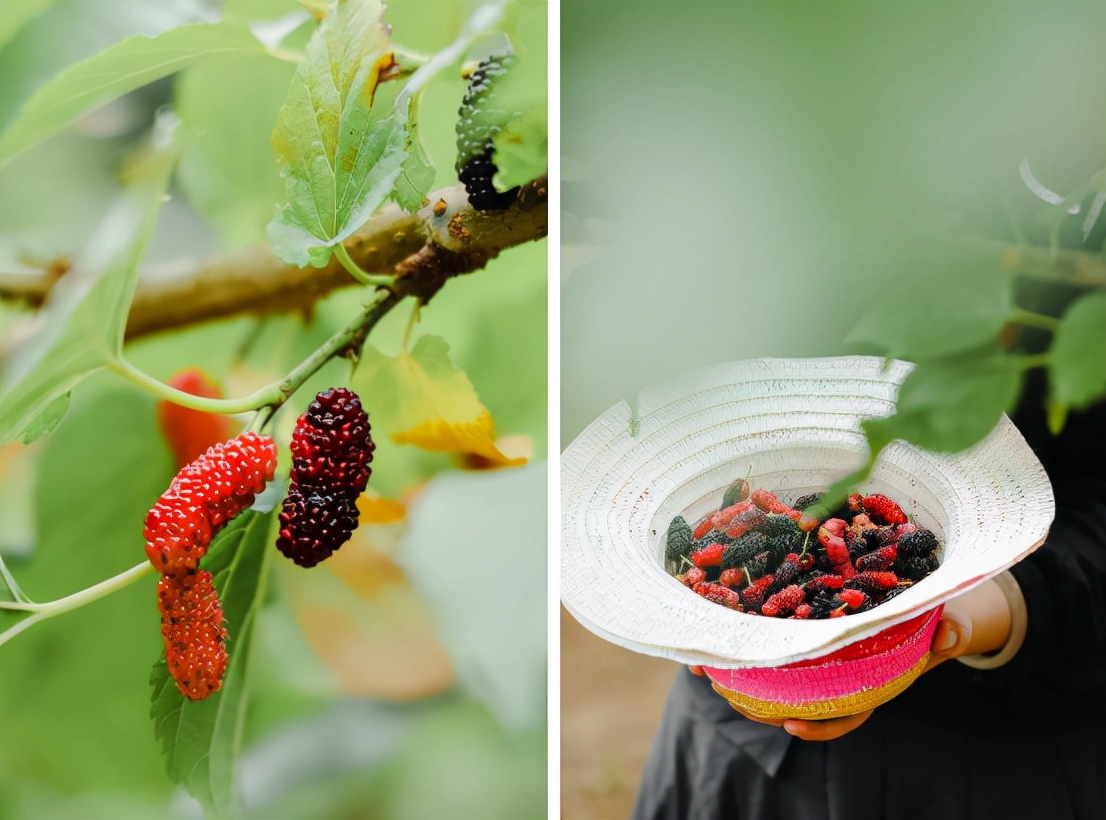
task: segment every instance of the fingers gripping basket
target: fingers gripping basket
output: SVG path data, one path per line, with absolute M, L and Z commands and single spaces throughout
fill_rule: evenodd
M 985 440 L 961 455 L 933 454 L 897 441 L 885 449 L 862 491 L 883 493 L 897 500 L 913 521 L 934 531 L 942 542 L 941 565 L 932 575 L 876 608 L 844 617 L 805 621 L 752 616 L 712 604 L 677 582 L 664 567 L 664 536 L 670 521 L 680 513 L 690 522 L 719 507 L 726 485 L 738 477 L 789 498 L 822 489 L 865 462 L 867 450 L 859 421 L 893 413 L 895 394 L 911 365 L 871 357 L 842 357 L 821 359 L 757 359 L 712 367 L 642 392 L 634 409 L 622 402 L 597 419 L 567 448 L 562 459 L 562 598 L 567 609 L 585 626 L 608 641 L 647 654 L 703 667 L 730 699 L 757 714 L 813 717 L 862 711 L 904 689 L 924 667 L 942 603 L 1008 568 L 1042 543 L 1055 510 L 1048 477 L 1022 437 L 1005 416 Z

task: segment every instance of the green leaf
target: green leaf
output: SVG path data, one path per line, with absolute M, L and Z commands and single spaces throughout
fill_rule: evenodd
M 94 237 L 73 268 L 53 289 L 48 303 L 41 313 L 39 328 L 14 351 L 0 378 L 0 445 L 21 436 L 36 417 L 81 381 L 117 356 L 122 346 L 126 321 L 138 273 L 138 265 L 153 231 L 175 155 L 170 149 L 153 154 L 145 168 L 145 177 L 133 188 L 124 193 L 102 221 Z
M 409 212 L 415 212 L 420 208 L 435 179 L 436 173 L 423 145 L 418 126 L 417 109 L 422 93 L 410 95 L 407 112 L 407 137 L 405 145 L 405 157 L 400 175 L 396 182 L 393 198 L 397 204 Z
M 54 0 L 6 0 L 0 3 L 0 48 L 6 43 L 30 20 L 47 10 L 52 4 Z
M 59 131 L 77 115 L 140 87 L 190 66 L 202 59 L 221 54 L 267 54 L 266 50 L 245 26 L 222 22 L 190 24 L 176 28 L 155 37 L 134 36 L 64 70 L 38 90 L 0 139 L 0 167 L 17 155 Z
M 251 510 L 241 514 L 217 536 L 205 561 L 205 568 L 213 574 L 228 632 L 227 650 L 229 659 L 221 690 L 201 701 L 189 701 L 179 693 L 162 657 L 155 663 L 149 679 L 153 688 L 151 711 L 155 732 L 165 754 L 167 771 L 172 781 L 182 786 L 204 806 L 205 810 L 219 817 L 236 811 L 234 768 L 241 744 L 247 691 L 247 672 L 257 618 L 264 598 L 264 570 L 271 547 L 272 513 L 258 513 Z
M 68 392 L 53 400 L 36 415 L 20 435 L 19 440 L 24 444 L 29 444 L 36 440 L 49 434 L 58 426 L 68 411 L 71 396 Z
M 1063 407 L 1083 408 L 1106 396 L 1106 293 L 1097 292 L 1084 295 L 1075 301 L 1064 314 L 1056 331 L 1049 355 L 1048 371 L 1052 398 Z
M 296 67 L 287 62 L 234 55 L 209 59 L 184 71 L 175 83 L 175 109 L 181 120 L 181 158 L 177 178 L 191 204 L 211 223 L 227 246 L 236 247 L 265 240 L 265 230 L 275 204 L 283 197 L 285 188 L 273 159 L 269 143 L 270 133 Z
M 862 423 L 873 450 L 894 439 L 903 439 L 922 448 L 939 452 L 959 452 L 982 440 L 995 426 L 1003 413 L 1014 406 L 1020 393 L 1021 369 L 1017 360 L 997 350 L 987 349 L 956 357 L 923 362 L 917 365 L 900 387 L 895 413 L 890 417 L 868 420 Z
M 1013 309 L 1013 281 L 997 261 L 989 257 L 957 261 L 935 273 L 913 275 L 889 285 L 883 294 L 873 301 L 844 341 L 854 349 L 917 361 L 943 357 L 980 347 L 994 340 Z
M 543 580 L 546 574 L 545 523 L 546 473 L 543 463 L 517 469 L 480 473 L 445 473 L 431 481 L 412 508 L 410 525 L 397 555 L 413 585 L 430 604 L 440 640 L 449 653 L 462 686 L 487 706 L 510 732 L 542 726 L 546 712 L 546 610 Z M 496 595 L 488 595 L 484 584 L 488 567 L 495 565 L 507 554 L 519 577 L 535 579 L 535 583 L 500 586 Z M 503 674 L 503 647 L 511 647 L 510 675 Z M 442 539 L 441 524 L 449 521 L 449 539 Z
M 406 137 L 405 116 L 373 117 L 372 103 L 380 71 L 390 65 L 392 49 L 387 28 L 380 19 L 384 8 L 378 0 L 339 0 L 307 44 L 304 60 L 297 69 L 271 138 L 287 186 L 288 202 L 270 221 L 269 236 L 274 252 L 290 264 L 323 266 L 330 258 L 330 248 L 354 232 L 390 194 L 404 166 Z
M 510 112 L 508 118 L 487 124 L 501 125 L 502 129 L 493 138 L 497 172 L 492 182 L 498 190 L 504 191 L 532 180 L 546 172 L 548 139 L 547 114 L 547 11 L 545 3 L 532 0 L 517 0 L 507 7 L 503 26 L 513 46 L 515 61 L 510 70 L 496 82 L 494 107 L 502 112 Z M 476 117 L 476 122 L 484 122 L 483 115 Z
M 127 794 L 165 804 L 173 789 L 164 774 L 146 714 L 149 663 L 160 642 L 152 576 L 93 603 L 38 624 L 0 648 L 0 716 L 5 754 L 0 791 L 12 794 L 13 783 L 43 783 L 62 794 Z M 175 471 L 157 429 L 154 399 L 105 378 L 75 395 L 70 412 L 52 435 L 36 444 L 36 475 L 32 478 L 34 551 L 8 563 L 24 592 L 43 602 L 71 594 L 143 561 L 142 520 Z
M 492 179 L 497 190 L 505 191 L 528 182 L 546 173 L 548 140 L 545 106 L 533 106 L 522 116 L 512 121 L 493 137 L 497 172 Z

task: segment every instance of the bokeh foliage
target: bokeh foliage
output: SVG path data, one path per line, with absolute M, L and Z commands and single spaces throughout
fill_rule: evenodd
M 481 588 L 422 590 L 418 576 L 437 572 L 436 549 L 456 556 L 483 546 L 482 533 L 470 527 L 418 547 L 419 560 L 405 561 L 408 529 L 421 521 L 419 496 L 426 491 L 447 508 L 469 497 L 449 489 L 482 479 L 464 458 L 396 443 L 380 428 L 370 494 L 402 503 L 407 519 L 394 523 L 363 523 L 341 566 L 313 569 L 347 596 L 347 619 L 379 618 L 370 628 L 351 632 L 349 650 L 360 655 L 353 675 L 324 651 L 316 625 L 327 610 L 304 589 L 304 571 L 257 558 L 272 545 L 271 516 L 250 512 L 246 540 L 229 530 L 208 558 L 224 565 L 232 549 L 251 569 L 225 606 L 229 623 L 257 622 L 243 638 L 254 646 L 230 678 L 245 691 L 242 753 L 218 731 L 185 752 L 194 757 L 170 778 L 151 722 L 150 668 L 162 652 L 152 577 L 78 610 L 38 624 L 0 649 L 0 814 L 6 817 L 195 817 L 201 810 L 182 784 L 214 811 L 260 817 L 373 817 L 465 806 L 483 818 L 545 815 L 544 629 L 527 634 L 541 643 L 513 678 L 488 660 L 491 635 L 440 631 L 452 619 L 519 616 Z M 0 21 L 0 149 L 0 189 L 17 194 L 0 200 L 0 271 L 31 271 L 60 256 L 79 257 L 126 177 L 140 173 L 155 112 L 169 107 L 179 120 L 173 146 L 180 158 L 140 268 L 242 248 L 266 240 L 265 228 L 286 193 L 269 140 L 297 66 L 260 48 L 284 25 L 279 50 L 302 53 L 325 6 L 284 0 L 230 0 L 221 7 L 196 0 L 132 0 L 109 4 L 59 1 L 2 5 Z M 0 553 L 25 592 L 40 602 L 69 594 L 142 561 L 142 517 L 175 472 L 169 451 L 156 426 L 154 399 L 92 363 L 57 427 L 30 446 L 14 442 L 0 451 L 0 493 L 5 501 Z M 546 249 L 540 244 L 511 249 L 479 273 L 454 280 L 424 310 L 407 344 L 409 310 L 399 309 L 373 330 L 372 343 L 386 357 L 398 357 L 424 337 L 441 337 L 477 405 L 486 408 L 498 437 L 516 441 L 540 472 L 546 449 Z M 279 379 L 360 310 L 369 293 L 349 288 L 332 294 L 298 315 L 232 319 L 148 337 L 126 345 L 127 361 L 163 382 L 183 367 L 200 365 L 234 397 Z M 110 49 L 100 69 L 120 75 L 134 53 L 169 37 L 180 62 L 133 79 L 133 91 L 73 120 L 18 122 L 22 106 L 61 72 Z M 465 84 L 456 60 L 435 75 L 419 97 L 418 125 L 429 162 L 419 183 L 429 188 L 453 185 L 453 128 Z M 384 15 L 395 41 L 413 53 L 433 54 L 453 42 L 478 4 L 456 0 L 393 0 Z M 517 545 L 519 564 L 537 580 L 528 612 L 544 626 L 544 484 L 517 497 L 534 531 Z M 298 413 L 317 390 L 351 381 L 350 361 L 329 362 L 277 416 L 273 430 L 283 448 Z M 522 2 L 509 6 L 502 26 L 518 46 L 544 56 L 544 3 Z M 477 675 L 504 675 L 511 715 L 453 672 L 453 656 L 485 658 Z M 29 309 L 4 303 L 2 371 Z M 187 57 L 194 33 L 214 28 L 240 45 Z M 88 324 L 108 327 L 112 345 L 123 320 L 102 303 Z M 499 510 L 492 498 L 465 513 L 492 528 Z M 200 789 L 192 766 L 206 745 L 212 754 Z M 441 789 L 426 789 L 426 761 L 437 768 Z M 172 686 L 154 711 L 172 719 Z M 528 689 L 529 711 L 519 720 L 520 687 Z M 398 91 L 387 88 L 376 102 L 390 105 Z M 304 754 L 304 737 L 316 738 L 313 755 Z M 439 488 L 443 472 L 456 482 Z

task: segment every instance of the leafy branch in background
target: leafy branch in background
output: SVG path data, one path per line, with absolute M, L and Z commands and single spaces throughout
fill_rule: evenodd
M 1007 242 L 973 236 L 957 236 L 892 286 L 865 311 L 845 341 L 857 351 L 913 361 L 917 364 L 900 388 L 894 414 L 862 423 L 870 450 L 866 466 L 837 482 L 826 496 L 830 508 L 869 474 L 881 450 L 898 438 L 932 451 L 959 452 L 979 442 L 991 431 L 1003 413 L 1013 412 L 1021 399 L 1026 372 L 1040 368 L 1047 374 L 1046 412 L 1051 431 L 1058 435 L 1070 413 L 1106 399 L 1106 219 L 1101 219 L 1106 193 L 1106 173 L 1103 169 L 1067 197 L 1053 194 L 1036 183 L 1029 188 L 1050 204 L 1025 225 L 1011 224 L 1010 233 L 1021 241 Z M 1036 226 L 1038 244 L 1030 239 Z
M 62 257 L 0 274 L 0 297 L 34 313 L 4 339 L 0 389 L 0 447 L 45 446 L 48 454 L 86 427 L 87 411 L 70 413 L 88 383 L 112 379 L 157 399 L 204 412 L 241 415 L 249 428 L 281 434 L 280 410 L 344 359 L 353 365 L 349 381 L 375 400 L 369 408 L 390 470 L 380 485 L 402 492 L 451 466 L 516 467 L 528 460 L 504 449 L 490 412 L 440 336 L 411 339 L 413 323 L 451 279 L 482 269 L 502 252 L 543 237 L 546 231 L 544 33 L 525 35 L 544 4 L 493 0 L 476 8 L 444 48 L 426 55 L 394 44 L 379 0 L 339 0 L 309 13 L 293 2 L 279 25 L 252 21 L 253 4 L 231 0 L 218 22 L 187 22 L 155 35 L 130 37 L 66 68 L 38 89 L 0 135 L 0 168 L 26 166 L 43 142 L 64 133 L 76 116 L 169 77 L 177 95 L 140 148 L 129 150 L 124 188 L 72 265 Z M 152 718 L 165 752 L 168 775 L 215 817 L 240 813 L 235 774 L 243 742 L 255 633 L 278 569 L 269 565 L 281 481 L 215 538 L 205 562 L 223 601 L 231 660 L 222 690 L 200 703 L 181 700 L 162 660 L 152 670 Z M 508 41 L 518 51 L 523 81 L 512 86 L 520 111 L 500 167 L 510 187 L 522 185 L 516 200 L 502 212 L 473 209 L 460 185 L 429 192 L 440 175 L 428 149 L 427 119 L 419 113 L 430 87 L 459 74 L 461 61 Z M 263 319 L 290 311 L 309 317 L 325 296 L 340 289 L 356 297 L 332 304 L 325 336 L 304 329 L 296 356 L 284 355 L 279 375 L 227 399 L 195 396 L 174 388 L 135 363 L 131 342 L 242 315 Z M 142 262 L 174 179 L 194 207 L 234 246 L 257 236 L 259 208 L 229 208 L 226 202 L 247 201 L 255 181 L 270 214 L 267 245 L 253 245 L 213 258 L 177 260 L 168 274 Z M 118 594 L 153 572 L 146 562 L 53 600 L 34 603 L 0 557 L 0 646 L 46 620 Z M 207 102 L 214 83 L 240 108 L 260 99 L 284 99 L 268 108 L 271 149 L 228 160 L 238 118 L 235 106 Z M 366 340 L 395 307 L 406 301 L 413 308 L 399 355 L 387 355 Z M 363 521 L 403 521 L 406 505 L 377 493 L 359 499 Z M 414 469 L 385 451 L 392 446 L 456 459 Z M 513 705 L 512 730 L 537 722 L 545 710 L 535 701 L 521 719 Z M 0 37 L 34 18 L 0 13 Z M 476 692 L 487 678 L 483 658 L 468 683 Z M 437 560 L 432 548 L 414 559 L 411 573 Z M 134 546 L 140 552 L 141 517 L 131 515 Z M 528 489 L 527 497 L 539 511 L 545 502 Z M 544 566 L 544 550 L 536 549 L 534 564 Z M 428 598 L 455 593 L 427 588 Z

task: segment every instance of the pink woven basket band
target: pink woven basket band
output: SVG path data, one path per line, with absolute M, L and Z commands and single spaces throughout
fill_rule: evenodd
M 943 608 L 938 607 L 929 612 L 825 656 L 784 666 L 735 669 L 704 668 L 709 677 L 725 689 L 756 700 L 780 704 L 802 704 L 839 698 L 882 687 L 913 669 L 928 652 Z

